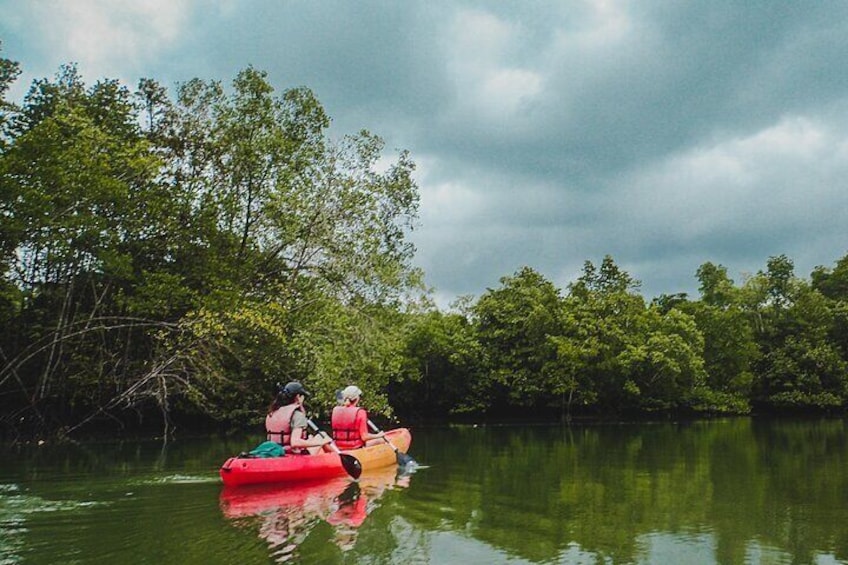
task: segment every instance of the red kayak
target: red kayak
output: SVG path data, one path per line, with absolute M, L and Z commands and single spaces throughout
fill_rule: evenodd
M 348 475 L 338 453 L 326 452 L 315 455 L 288 455 L 281 457 L 259 458 L 230 457 L 220 469 L 220 475 L 225 485 L 230 486 L 253 484 L 284 483 L 297 483 L 307 481 L 318 481 Z M 356 458 L 359 462 L 363 471 L 378 469 L 398 463 L 398 456 L 393 448 L 397 449 L 399 453 L 406 453 L 411 443 L 411 434 L 405 427 L 386 432 L 386 438 L 391 444 L 384 442 L 373 446 L 341 452 Z

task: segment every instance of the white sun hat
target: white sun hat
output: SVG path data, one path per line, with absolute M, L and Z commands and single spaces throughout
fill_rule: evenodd
M 356 400 L 362 395 L 362 391 L 357 387 L 351 384 L 342 391 L 342 395 L 343 399 Z

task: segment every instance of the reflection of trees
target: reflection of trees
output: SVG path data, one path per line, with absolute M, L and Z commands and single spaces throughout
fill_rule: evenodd
M 254 445 L 265 439 L 255 435 L 216 438 L 211 442 L 207 437 L 168 442 L 161 440 L 145 440 L 94 442 L 77 442 L 49 443 L 46 447 L 35 444 L 23 445 L 6 451 L 8 473 L 25 477 L 35 476 L 59 467 L 66 473 L 96 476 L 127 475 L 150 472 L 154 475 L 170 472 L 191 473 L 211 479 L 210 462 L 219 462 L 240 451 L 246 445 Z
M 711 549 L 716 563 L 740 563 L 755 547 L 787 554 L 797 563 L 814 561 L 816 553 L 830 553 L 841 559 L 848 554 L 848 528 L 828 516 L 843 516 L 848 496 L 845 424 L 841 421 L 760 424 L 749 419 L 710 422 L 596 426 L 565 428 L 513 428 L 455 429 L 433 436 L 434 450 L 419 442 L 416 454 L 432 468 L 416 478 L 416 487 L 405 501 L 403 515 L 422 529 L 455 532 L 475 538 L 512 556 L 536 562 L 557 561 L 576 546 L 603 562 L 621 563 L 646 560 L 646 545 L 683 538 Z
M 349 551 L 355 548 L 360 528 L 371 513 L 380 506 L 380 499 L 386 491 L 408 486 L 410 477 L 406 475 L 398 476 L 396 466 L 383 469 L 367 471 L 356 482 L 344 477 L 319 483 L 291 486 L 270 485 L 224 489 L 221 494 L 220 501 L 223 514 L 240 525 L 251 525 L 258 521 L 259 536 L 268 542 L 273 559 L 280 562 L 298 558 L 313 532 L 329 527 L 331 532 L 329 537 L 341 551 Z M 302 552 L 313 558 L 317 555 L 326 553 L 327 549 L 311 548 Z M 369 543 L 369 551 L 374 550 Z

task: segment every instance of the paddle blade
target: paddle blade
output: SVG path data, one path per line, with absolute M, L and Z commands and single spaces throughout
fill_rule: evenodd
M 346 472 L 354 479 L 358 479 L 362 473 L 362 469 L 360 461 L 352 455 L 344 453 L 340 453 L 341 463 Z
M 410 456 L 397 450 L 396 451 L 397 461 L 398 465 L 402 467 L 406 467 L 410 465 L 417 465 L 417 462 Z

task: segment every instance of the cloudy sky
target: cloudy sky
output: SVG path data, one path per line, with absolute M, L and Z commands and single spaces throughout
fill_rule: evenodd
M 305 84 L 315 92 L 334 121 L 333 133 L 352 133 L 365 128 L 385 138 L 388 150 L 409 149 L 416 164 L 421 198 L 420 225 L 412 237 L 418 248 L 417 261 L 442 306 L 461 295 L 478 295 L 527 264 L 563 288 L 578 276 L 586 259 L 598 265 L 606 254 L 642 284 L 642 294 L 649 299 L 662 293 L 697 293 L 696 269 L 706 261 L 723 264 L 736 282 L 765 267 L 768 257 L 786 253 L 795 263 L 797 275 L 807 278 L 816 265 L 831 267 L 848 252 L 848 2 L 822 0 L 817 2 L 598 0 L 487 2 L 468 0 L 339 1 L 39 0 L 0 0 L 2 56 L 18 61 L 24 72 L 10 98 L 21 97 L 34 78 L 52 77 L 61 63 L 76 62 L 86 82 L 117 77 L 133 88 L 141 77 L 150 77 L 169 87 L 195 77 L 228 81 L 249 64 L 263 70 L 280 90 Z

